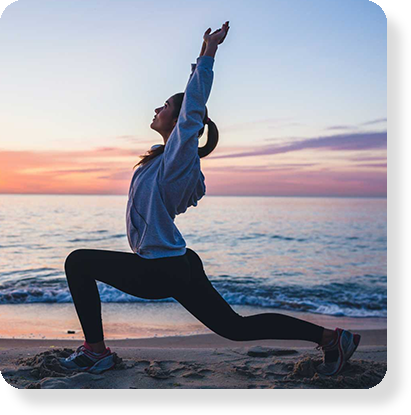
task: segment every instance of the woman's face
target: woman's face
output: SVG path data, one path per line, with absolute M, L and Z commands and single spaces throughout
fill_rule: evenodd
M 163 137 L 165 141 L 167 140 L 177 122 L 177 119 L 173 118 L 173 109 L 174 111 L 173 100 L 171 96 L 164 104 L 163 106 L 155 109 L 156 114 L 150 126 L 154 130 L 160 133 Z

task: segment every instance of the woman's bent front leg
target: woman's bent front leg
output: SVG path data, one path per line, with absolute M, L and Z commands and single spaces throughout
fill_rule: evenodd
M 98 343 L 104 339 L 101 315 L 101 301 L 96 281 L 100 281 L 110 285 L 128 294 L 148 299 L 160 299 L 170 297 L 170 280 L 167 274 L 170 261 L 144 259 L 135 254 L 122 252 L 88 249 L 79 249 L 72 252 L 65 261 L 65 270 L 69 287 L 73 300 L 87 343 Z M 174 263 L 178 266 L 179 261 L 174 259 Z
M 104 340 L 101 313 L 101 304 L 100 297 L 95 278 L 86 271 L 84 265 L 87 261 L 86 256 L 80 250 L 72 252 L 67 258 L 65 262 L 65 270 L 68 284 L 77 314 L 81 324 L 85 338 L 87 343 L 96 343 Z

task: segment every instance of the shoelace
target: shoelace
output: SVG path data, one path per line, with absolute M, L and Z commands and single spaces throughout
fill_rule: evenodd
M 82 347 L 85 347 L 83 346 L 79 346 L 74 353 L 71 354 L 68 358 L 68 359 L 73 360 L 78 356 L 80 352 Z
M 331 351 L 336 349 L 337 347 L 337 342 L 335 345 L 329 346 L 324 346 L 318 345 L 314 348 L 317 350 L 320 350 L 324 352 L 327 351 Z

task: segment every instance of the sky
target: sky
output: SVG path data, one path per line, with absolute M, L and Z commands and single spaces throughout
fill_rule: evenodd
M 214 82 L 207 106 L 209 114 L 219 130 L 219 145 L 211 155 L 200 160 L 208 195 L 311 196 L 387 196 L 387 35 L 385 14 L 379 6 L 367 0 L 230 0 L 220 1 L 166 0 L 66 1 L 19 0 L 8 6 L 0 18 L 0 177 L 0 193 L 103 194 L 127 194 L 134 166 L 152 145 L 164 143 L 162 137 L 150 127 L 155 109 L 173 94 L 184 91 L 191 69 L 201 49 L 203 34 L 209 26 L 214 31 L 229 19 L 230 30 L 225 42 L 219 46 L 214 63 Z M 206 132 L 199 144 L 206 142 Z

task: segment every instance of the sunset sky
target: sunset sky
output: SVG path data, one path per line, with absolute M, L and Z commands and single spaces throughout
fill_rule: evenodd
M 0 19 L 0 115 L 0 193 L 115 194 L 126 194 L 135 165 L 152 145 L 162 143 L 162 137 L 150 128 L 155 109 L 173 94 L 184 91 L 190 72 L 190 64 L 195 62 L 201 48 L 203 34 L 209 26 L 213 31 L 229 19 L 231 28 L 226 41 L 219 48 L 214 66 L 214 81 L 207 107 L 220 132 L 220 141 L 216 150 L 201 162 L 209 195 L 386 196 L 387 172 L 387 38 L 385 14 L 379 6 L 367 0 L 257 0 L 251 1 L 133 0 L 99 1 L 92 0 L 28 1 L 20 0 L 7 7 Z

